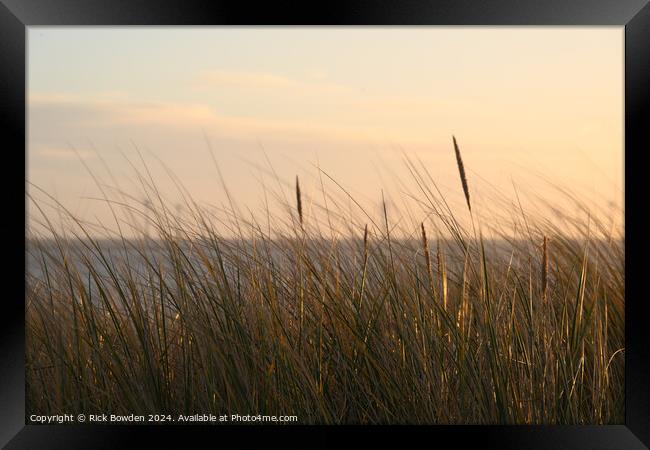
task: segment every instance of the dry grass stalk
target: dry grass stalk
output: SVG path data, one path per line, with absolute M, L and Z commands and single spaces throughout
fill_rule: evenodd
M 459 148 L 456 141 L 455 136 L 452 135 L 455 152 L 458 167 L 462 185 L 467 204 L 471 213 L 471 206 L 469 193 L 467 180 L 463 162 Z
M 441 290 L 443 301 L 443 306 L 446 312 L 447 308 L 447 295 L 448 291 L 447 284 L 447 277 L 445 263 L 444 259 L 444 255 L 441 250 L 440 239 L 438 239 L 437 246 L 437 267 L 441 282 Z
M 367 267 L 369 251 L 368 232 L 368 226 L 366 223 L 364 230 L 363 244 L 364 248 L 364 256 L 362 274 L 361 285 L 359 299 L 358 307 L 360 311 L 360 309 L 362 304 L 365 286 L 367 271 Z
M 423 248 L 424 253 L 426 262 L 427 274 L 432 294 L 435 295 L 434 282 L 433 278 L 432 265 L 431 261 L 428 241 L 424 225 L 425 224 L 421 223 L 421 229 Z
M 548 254 L 548 238 L 544 235 L 542 249 L 543 253 L 542 258 L 542 271 L 541 275 L 542 289 L 542 300 L 546 299 L 548 291 L 548 269 L 549 265 Z
M 366 223 L 364 230 L 363 244 L 364 248 L 364 261 L 367 260 L 368 254 L 368 226 Z

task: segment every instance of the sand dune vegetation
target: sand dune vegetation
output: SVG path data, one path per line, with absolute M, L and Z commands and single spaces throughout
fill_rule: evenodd
M 182 214 L 160 193 L 146 167 L 137 171 L 144 201 L 102 189 L 115 217 L 117 231 L 106 230 L 102 237 L 38 186 L 29 185 L 29 212 L 42 226 L 27 238 L 26 334 L 27 415 L 100 412 L 119 414 L 249 414 L 296 415 L 301 424 L 607 424 L 624 421 L 624 237 L 605 214 L 575 215 L 575 211 L 593 211 L 593 207 L 565 192 L 573 208 L 563 209 L 548 203 L 549 214 L 525 210 L 515 197 L 495 196 L 487 210 L 476 206 L 469 161 L 462 160 L 462 140 L 452 139 L 449 150 L 449 169 L 459 173 L 457 189 L 466 202 L 458 208 L 449 203 L 422 162 L 404 157 L 415 190 L 407 194 L 420 209 L 401 216 L 384 200 L 374 215 L 328 173 L 320 169 L 321 192 L 311 192 L 299 178 L 265 194 L 285 213 L 250 214 L 236 204 L 236 192 L 228 192 L 229 206 L 219 210 L 205 209 L 177 183 L 183 201 Z M 74 226 L 61 231 L 51 210 Z M 125 231 L 140 227 L 141 234 L 134 238 Z

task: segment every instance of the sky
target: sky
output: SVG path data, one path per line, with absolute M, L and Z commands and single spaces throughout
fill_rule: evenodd
M 317 198 L 320 182 L 317 165 L 363 204 L 378 204 L 383 189 L 391 202 L 399 203 L 409 176 L 403 161 L 404 154 L 422 161 L 450 201 L 463 202 L 450 136 L 455 135 L 460 144 L 474 202 L 489 202 L 487 185 L 512 195 L 514 186 L 542 196 L 551 203 L 564 201 L 548 183 L 569 188 L 605 207 L 623 208 L 623 27 L 285 27 L 196 27 L 190 28 L 28 27 L 28 193 L 48 203 L 40 188 L 82 219 L 109 225 L 111 216 L 92 177 L 138 197 L 138 181 L 132 169 L 144 160 L 161 190 L 173 198 L 176 189 L 161 164 L 168 166 L 198 202 L 219 205 L 227 200 L 210 153 L 211 148 L 229 190 L 244 210 L 259 211 L 265 204 L 264 187 L 273 184 L 270 165 L 290 193 L 294 177 L 299 174 L 305 196 Z M 30 207 L 30 226 L 35 227 L 36 212 Z M 328 189 L 339 189 L 326 178 Z

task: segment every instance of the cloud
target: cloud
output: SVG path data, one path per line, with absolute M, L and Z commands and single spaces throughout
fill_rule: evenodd
M 116 136 L 138 136 L 146 129 L 151 133 L 165 134 L 174 131 L 189 132 L 200 135 L 203 130 L 229 139 L 267 139 L 295 143 L 331 142 L 356 143 L 398 142 L 404 146 L 423 145 L 430 142 L 430 136 L 442 131 L 447 132 L 458 116 L 467 117 L 467 111 L 477 109 L 470 105 L 422 96 L 389 95 L 373 93 L 370 89 L 332 83 L 325 74 L 306 74 L 303 79 L 265 72 L 221 70 L 206 70 L 194 76 L 194 94 L 190 96 L 194 101 L 180 102 L 140 102 L 121 92 L 103 92 L 84 95 L 69 95 L 61 93 L 32 93 L 29 98 L 30 119 L 34 124 L 33 130 L 51 130 L 53 135 L 67 134 L 77 136 L 81 133 L 88 136 L 113 129 Z
M 211 105 L 196 103 L 140 102 L 122 98 L 112 99 L 107 96 L 74 96 L 58 93 L 35 93 L 30 95 L 28 104 L 30 136 L 39 141 L 43 138 L 51 143 L 53 137 L 62 139 L 81 136 L 92 138 L 97 135 L 136 136 L 145 131 L 162 135 L 181 132 L 200 134 L 204 130 L 223 137 L 249 140 L 259 138 L 283 140 L 288 142 L 343 141 L 350 143 L 362 141 L 367 142 L 369 137 L 377 134 L 377 128 L 354 125 L 325 123 L 307 118 L 302 119 L 247 117 L 220 113 Z
M 237 71 L 213 70 L 201 72 L 198 77 L 199 81 L 195 87 L 203 89 L 229 90 L 236 89 L 259 95 L 267 95 L 278 97 L 283 105 L 289 102 L 308 102 L 313 105 L 315 101 L 323 104 L 336 105 L 340 110 L 336 112 L 339 116 L 347 113 L 351 116 L 365 115 L 390 114 L 395 115 L 395 112 L 424 114 L 430 113 L 433 108 L 450 108 L 459 109 L 458 101 L 453 102 L 419 96 L 393 95 L 379 95 L 369 92 L 366 88 L 353 87 L 325 81 L 327 77 L 324 73 L 310 74 L 310 80 L 300 80 L 269 73 Z
M 315 96 L 324 95 L 349 95 L 354 94 L 355 90 L 349 87 L 323 81 L 325 77 L 322 73 L 317 80 L 309 81 L 290 78 L 272 73 L 218 70 L 202 71 L 198 77 L 197 87 L 201 88 L 234 89 L 283 95 Z

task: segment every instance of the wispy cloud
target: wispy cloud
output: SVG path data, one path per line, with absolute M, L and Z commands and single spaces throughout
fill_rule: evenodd
M 371 114 L 381 108 L 394 112 L 396 107 L 408 111 L 416 110 L 421 112 L 442 106 L 453 107 L 455 103 L 419 96 L 407 96 L 403 95 L 370 93 L 366 88 L 347 85 L 327 81 L 327 77 L 325 73 L 312 74 L 306 79 L 297 79 L 270 73 L 220 70 L 203 71 L 198 75 L 195 87 L 205 90 L 238 89 L 252 94 L 276 96 L 285 101 L 307 100 L 312 101 L 319 100 L 337 104 L 342 107 L 340 113 L 345 114 L 346 110 L 354 114 Z
M 238 89 L 257 92 L 271 92 L 275 94 L 312 95 L 351 95 L 356 91 L 349 87 L 324 81 L 324 75 L 320 76 L 318 80 L 302 80 L 271 73 L 222 70 L 202 71 L 198 76 L 197 87 L 206 89 L 215 88 Z
M 29 98 L 30 129 L 41 135 L 77 136 L 81 130 L 86 136 L 91 137 L 97 132 L 114 130 L 123 136 L 137 135 L 139 131 L 146 129 L 154 129 L 161 134 L 181 131 L 199 133 L 204 130 L 231 138 L 251 139 L 260 137 L 290 141 L 339 141 L 352 142 L 367 141 L 369 137 L 377 135 L 378 127 L 326 123 L 307 118 L 303 119 L 248 117 L 222 113 L 210 105 L 197 103 L 150 102 L 138 102 L 122 96 L 114 100 L 107 96 L 72 96 L 60 93 L 33 93 Z

